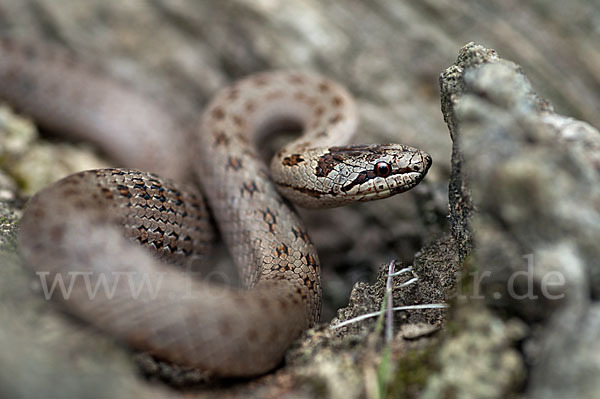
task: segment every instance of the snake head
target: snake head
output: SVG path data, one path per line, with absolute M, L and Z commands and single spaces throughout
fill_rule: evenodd
M 417 185 L 424 178 L 432 163 L 430 155 L 418 149 L 404 145 L 394 144 L 385 144 L 383 145 L 364 145 L 341 147 L 334 147 L 330 149 L 335 158 L 341 159 L 345 167 L 349 167 L 352 171 L 345 182 L 341 184 L 339 191 L 352 198 L 356 201 L 366 201 L 385 198 L 409 190 Z M 347 176 L 348 172 L 342 174 Z
M 287 198 L 301 206 L 313 208 L 341 206 L 353 202 L 361 202 L 385 198 L 407 191 L 417 185 L 425 176 L 432 163 L 431 155 L 412 147 L 396 144 L 386 144 L 382 145 L 357 145 L 311 149 L 302 154 L 294 154 L 290 157 L 283 157 L 280 163 L 275 160 L 272 164 L 272 174 L 280 192 Z

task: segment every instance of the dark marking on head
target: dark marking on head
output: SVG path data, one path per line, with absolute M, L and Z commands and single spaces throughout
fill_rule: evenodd
M 294 166 L 305 161 L 300 154 L 293 154 L 283 159 L 282 164 L 286 166 Z
M 343 103 L 344 102 L 342 97 L 338 95 L 337 95 L 333 97 L 332 101 L 332 105 L 333 105 L 336 107 L 340 107 Z
M 362 184 L 371 179 L 376 177 L 377 176 L 375 172 L 370 170 L 368 171 L 364 171 L 360 173 L 354 181 L 341 188 L 342 192 L 346 192 L 353 188 L 354 186 Z
M 385 145 L 350 145 L 348 146 L 330 147 L 329 150 L 334 157 L 338 157 L 343 159 L 349 157 L 362 156 L 368 162 L 374 162 L 382 158 L 385 154 Z
M 344 161 L 343 155 L 333 152 L 331 151 L 319 157 L 316 168 L 315 173 L 318 177 L 325 177 L 334 169 L 335 165 L 339 163 Z
M 326 109 L 322 106 L 316 106 L 313 111 L 315 117 L 320 117 L 324 114 L 325 110 Z
M 326 177 L 333 169 L 336 163 L 333 159 L 332 153 L 328 153 L 319 157 L 317 165 L 315 172 L 316 176 L 321 177 Z

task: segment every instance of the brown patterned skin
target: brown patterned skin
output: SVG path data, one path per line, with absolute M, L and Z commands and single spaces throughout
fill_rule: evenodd
M 250 77 L 221 91 L 206 108 L 195 132 L 188 132 L 166 109 L 81 66 L 51 52 L 4 43 L 0 60 L 0 79 L 12 78 L 10 84 L 0 86 L 0 95 L 52 128 L 67 128 L 71 135 L 90 138 L 108 151 L 116 147 L 115 159 L 125 166 L 147 169 L 189 182 L 190 170 L 196 175 L 221 234 L 229 248 L 247 290 L 215 286 L 193 278 L 195 262 L 204 260 L 214 236 L 203 197 L 192 188 L 139 170 L 113 169 L 82 172 L 68 177 L 41 191 L 31 200 L 21 222 L 20 246 L 29 266 L 50 283 L 60 276 L 72 289 L 68 296 L 53 294 L 71 312 L 132 345 L 176 363 L 206 369 L 223 376 L 253 376 L 276 367 L 290 343 L 319 319 L 321 296 L 318 255 L 294 209 L 280 195 L 270 176 L 280 184 L 279 191 L 302 205 L 314 206 L 321 200 L 328 206 L 389 196 L 413 187 L 425 176 L 432 159 L 424 152 L 402 145 L 341 147 L 356 129 L 356 113 L 351 96 L 338 84 L 317 75 L 298 72 L 271 72 Z M 276 154 L 269 170 L 254 144 L 277 126 L 302 125 L 304 134 Z M 93 291 L 99 281 L 112 289 Z M 86 98 L 79 105 L 71 103 L 80 96 Z M 164 263 L 175 263 L 182 267 L 168 267 Z

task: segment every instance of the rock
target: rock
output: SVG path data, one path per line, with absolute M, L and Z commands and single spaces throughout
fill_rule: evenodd
M 595 349 L 600 341 L 597 305 L 600 268 L 600 172 L 597 159 L 600 134 L 589 125 L 554 113 L 549 102 L 538 97 L 518 65 L 499 58 L 495 52 L 470 43 L 461 50 L 457 62 L 441 75 L 442 108 L 453 138 L 452 170 L 449 195 L 452 231 L 461 251 L 475 277 L 462 304 L 474 312 L 468 319 L 473 319 L 482 299 L 495 314 L 497 328 L 506 330 L 514 317 L 527 324 L 530 333 L 523 339 L 519 362 L 511 362 L 522 371 L 524 363 L 530 365 L 525 392 L 532 398 L 596 397 L 600 389 L 600 352 Z M 502 383 L 478 397 L 499 397 L 515 393 L 522 376 L 511 384 Z M 438 392 L 473 392 L 482 380 L 475 379 L 474 385 L 449 384 Z M 467 374 L 477 366 L 467 360 L 459 366 L 455 359 L 445 367 L 462 368 Z M 515 351 L 518 339 L 511 344 L 506 343 L 493 357 Z M 471 334 L 466 330 L 458 335 Z
M 16 183 L 12 185 L 13 197 L 18 191 L 24 195 L 32 195 L 44 187 L 68 175 L 82 170 L 108 167 L 109 163 L 101 159 L 89 145 L 62 143 L 53 143 L 40 139 L 37 129 L 30 121 L 16 114 L 8 106 L 0 106 L 0 168 L 6 172 L 8 177 Z

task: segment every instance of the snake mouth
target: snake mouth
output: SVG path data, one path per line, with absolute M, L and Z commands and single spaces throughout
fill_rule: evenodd
M 390 188 L 390 196 L 396 194 L 403 193 L 413 188 L 421 182 L 425 176 L 425 173 L 417 172 L 412 172 L 403 174 L 403 183 L 396 186 Z
M 418 150 L 417 153 L 421 160 L 413 166 L 405 168 L 399 175 L 400 181 L 394 186 L 390 188 L 390 195 L 393 195 L 405 192 L 413 188 L 422 181 L 428 172 L 432 164 L 432 159 L 430 155 L 422 151 Z

